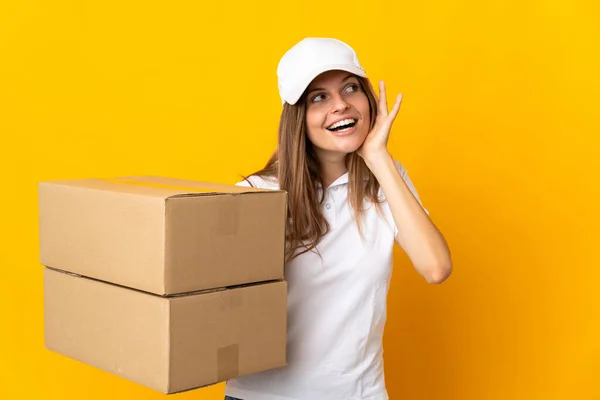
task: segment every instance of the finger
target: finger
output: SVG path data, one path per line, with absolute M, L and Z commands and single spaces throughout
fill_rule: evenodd
M 396 101 L 389 115 L 392 121 L 395 119 L 400 109 L 400 108 L 402 101 L 403 95 L 401 94 L 400 93 L 397 97 Z
M 380 94 L 379 103 L 379 114 L 383 116 L 387 116 L 388 114 L 387 102 L 386 95 L 385 85 L 382 79 L 379 83 L 379 90 Z

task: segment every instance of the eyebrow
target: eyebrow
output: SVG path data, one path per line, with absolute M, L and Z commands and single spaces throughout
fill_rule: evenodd
M 316 87 L 318 88 L 313 88 L 308 90 L 307 94 L 309 94 L 315 91 L 327 90 L 324 88 Z M 342 81 L 342 83 L 352 78 L 354 78 L 354 75 L 350 74 L 348 74 Z

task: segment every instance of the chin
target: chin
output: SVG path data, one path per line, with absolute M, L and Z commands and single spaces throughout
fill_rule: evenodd
M 360 145 L 357 146 L 353 145 L 352 146 L 348 145 L 333 145 L 335 146 L 330 146 L 326 148 L 322 148 L 322 151 L 323 150 L 330 153 L 334 153 L 345 156 L 352 153 L 356 152 L 360 147 Z
M 341 146 L 338 147 L 337 151 L 342 152 L 340 153 L 348 154 L 356 152 L 360 147 L 361 143 L 356 143 L 358 144 L 349 144 Z
M 338 138 L 334 138 L 335 146 L 339 151 L 347 153 L 351 153 L 356 151 L 360 148 L 366 137 L 365 135 L 352 135 L 347 137 Z

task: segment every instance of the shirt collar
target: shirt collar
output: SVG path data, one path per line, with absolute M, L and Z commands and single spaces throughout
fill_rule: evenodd
M 335 180 L 330 186 L 331 187 L 343 185 L 348 183 L 348 172 L 346 172 Z

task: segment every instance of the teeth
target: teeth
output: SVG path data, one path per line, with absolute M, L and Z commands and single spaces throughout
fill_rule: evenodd
M 334 129 L 340 126 L 345 125 L 351 124 L 356 122 L 356 120 L 354 119 L 345 119 L 343 120 L 338 122 L 328 127 L 328 129 Z

